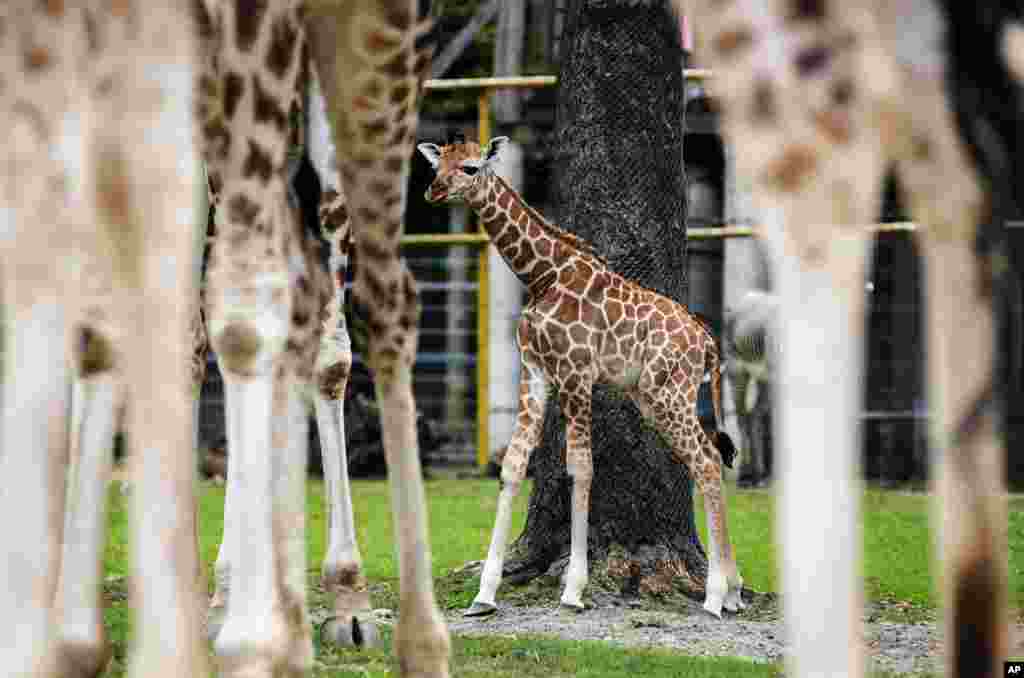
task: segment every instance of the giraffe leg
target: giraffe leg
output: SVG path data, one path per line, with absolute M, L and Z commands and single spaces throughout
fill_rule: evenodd
M 571 513 L 570 558 L 565 577 L 565 584 L 560 603 L 564 606 L 579 611 L 584 609 L 582 594 L 588 581 L 588 559 L 587 546 L 588 540 L 590 493 L 593 470 L 591 443 L 591 381 L 581 378 L 575 392 L 567 392 L 564 384 L 560 386 L 560 399 L 563 413 L 567 421 L 566 427 L 567 443 L 566 460 L 568 472 L 573 481 Z
M 517 426 L 502 463 L 501 486 L 494 530 L 481 576 L 480 589 L 472 604 L 463 615 L 468 617 L 488 615 L 496 611 L 495 596 L 501 581 L 504 557 L 507 546 L 513 503 L 520 490 L 529 462 L 529 457 L 540 441 L 547 393 L 547 382 L 537 362 L 528 358 L 524 352 Z M 521 337 L 524 325 L 520 324 Z
M 314 401 L 324 464 L 328 521 L 327 547 L 321 571 L 322 586 L 333 598 L 331 615 L 322 625 L 322 637 L 340 646 L 375 646 L 379 639 L 361 566 L 348 473 L 344 415 L 344 399 L 352 363 L 351 345 L 343 312 L 345 289 L 351 234 L 345 199 L 337 169 L 336 154 L 323 98 L 315 69 L 311 69 L 307 135 L 309 156 L 323 187 L 320 209 L 321 231 L 330 244 L 329 268 L 335 292 L 326 305 L 315 375 L 317 386 Z
M 288 650 L 282 675 L 305 676 L 312 665 L 314 652 L 306 598 L 306 485 L 308 450 L 308 405 L 300 388 L 305 380 L 288 374 L 275 383 L 274 482 L 274 533 L 275 549 L 273 556 L 279 563 L 277 572 L 281 611 L 288 625 Z
M 192 18 L 187 7 L 177 3 L 149 2 L 109 12 L 105 48 L 111 58 L 94 76 L 96 136 L 89 157 L 92 184 L 83 192 L 95 198 L 104 238 L 109 248 L 114 293 L 111 312 L 125 342 L 118 348 L 123 360 L 130 405 L 126 425 L 134 478 L 131 506 L 136 648 L 128 675 L 159 678 L 206 675 L 206 652 L 200 641 L 201 624 L 194 491 L 195 469 L 192 443 L 188 333 L 193 292 L 192 229 L 198 219 L 193 200 L 197 166 L 194 155 Z M 112 81 L 118 84 L 110 89 L 95 85 Z
M 62 357 L 66 344 L 65 309 L 57 297 L 36 296 L 11 258 L 5 260 L 5 271 L 10 277 L 4 282 L 5 310 L 3 420 L 0 424 L 0 469 L 2 477 L 18 481 L 6 483 L 0 496 L 3 515 L 17 516 L 4 538 L 0 559 L 5 565 L 6 586 L 0 588 L 0 607 L 6 611 L 0 624 L 0 633 L 6 640 L 0 654 L 0 664 L 13 676 L 46 676 L 53 631 L 52 603 L 57 580 L 62 537 L 64 493 L 63 483 L 64 461 L 67 447 L 65 409 L 67 398 L 67 372 Z
M 414 360 L 420 307 L 414 280 L 398 257 L 407 179 L 417 120 L 416 105 L 420 83 L 429 64 L 429 50 L 417 50 L 417 39 L 426 35 L 428 23 L 416 23 L 416 3 L 410 0 L 343 2 L 339 0 L 320 0 L 310 3 L 308 28 L 325 98 L 332 122 L 343 186 L 350 203 L 358 266 L 353 293 L 356 309 L 366 318 L 368 330 L 368 356 L 383 417 L 382 429 L 399 551 L 401 600 L 394 642 L 402 676 L 447 676 L 450 646 L 447 630 L 435 602 L 431 573 L 426 508 L 416 433 L 411 371 Z
M 342 398 L 327 398 L 323 389 L 317 392 L 314 400 L 321 443 L 327 494 L 325 498 L 328 517 L 328 543 L 321 571 L 321 579 L 324 589 L 333 597 L 332 614 L 322 625 L 322 637 L 338 645 L 365 647 L 375 646 L 379 640 L 364 576 L 362 570 L 348 472 Z M 341 363 L 335 363 L 332 372 L 335 379 L 331 392 L 344 394 L 348 373 Z M 340 361 L 351 365 L 351 354 L 349 350 L 347 360 Z
M 709 563 L 709 579 L 711 572 L 717 570 L 724 574 L 726 588 L 721 607 L 731 612 L 736 612 L 746 607 L 741 596 L 743 580 L 739 573 L 727 527 L 727 514 L 722 477 L 721 455 L 701 428 L 695 412 L 690 423 L 696 427 L 705 459 L 710 461 L 706 463 L 698 486 L 704 499 L 706 515 L 708 520 L 709 546 L 713 563 Z M 716 601 L 711 598 L 712 590 L 718 591 L 712 587 L 706 593 L 705 609 L 719 617 L 721 609 L 715 610 Z
M 216 639 L 222 627 L 229 599 L 231 575 L 230 556 L 236 551 L 233 542 L 239 534 L 237 510 L 236 506 L 239 492 L 239 460 L 237 455 L 228 454 L 225 484 L 225 494 L 222 537 L 214 564 L 214 591 L 210 604 L 207 626 L 207 636 L 211 641 Z M 227 430 L 230 437 L 232 412 L 229 407 L 225 413 Z
M 200 90 L 210 95 L 203 131 L 208 168 L 218 189 L 217 234 L 210 262 L 206 295 L 210 339 L 224 376 L 228 431 L 229 480 L 225 538 L 219 558 L 219 575 L 227 574 L 230 596 L 214 648 L 225 677 L 292 675 L 309 656 L 305 648 L 301 594 L 294 590 L 292 570 L 296 565 L 292 536 L 298 520 L 293 508 L 298 481 L 291 477 L 293 460 L 282 460 L 296 434 L 290 412 L 295 366 L 286 364 L 286 348 L 295 308 L 290 261 L 300 255 L 287 194 L 288 113 L 296 93 L 301 64 L 301 28 L 294 2 L 279 2 L 242 17 L 246 5 L 225 3 L 216 17 L 203 15 L 199 24 L 211 27 L 207 48 L 215 54 Z
M 0 549 L 5 581 L 0 588 L 0 666 L 6 676 L 31 677 L 53 676 L 54 605 L 64 520 L 64 475 L 68 449 L 67 416 L 71 325 L 79 305 L 68 263 L 75 263 L 76 245 L 90 236 L 94 223 L 88 214 L 75 214 L 79 206 L 73 188 L 83 179 L 76 162 L 84 152 L 84 136 L 70 134 L 76 110 L 83 100 L 75 68 L 81 24 L 76 13 L 69 13 L 64 23 L 52 22 L 41 7 L 9 2 L 0 7 L 0 22 L 7 28 L 0 37 L 0 77 L 7 85 L 0 94 L 0 123 L 6 131 L 0 192 L 0 246 L 2 253 L 4 331 L 0 433 L 0 476 L 6 480 L 0 490 L 0 514 L 9 517 Z M 46 56 L 46 66 L 28 82 L 19 83 L 26 36 L 34 36 L 31 48 Z M 54 30 L 33 30 L 36 25 Z
M 640 381 L 634 400 L 645 417 L 652 422 L 671 447 L 676 459 L 686 465 L 704 500 L 708 531 L 708 568 L 704 609 L 720 619 L 722 607 L 734 612 L 744 606 L 740 596 L 743 581 L 738 572 L 728 534 L 721 458 L 699 423 L 696 410 L 696 386 L 685 392 L 693 395 L 689 401 L 684 397 L 673 398 L 674 391 L 657 387 L 650 373 L 645 372 Z M 685 384 L 685 379 L 670 379 L 665 382 Z
M 1005 452 L 1000 440 L 994 408 L 977 409 L 996 381 L 994 289 L 999 273 L 994 261 L 986 261 L 976 250 L 976 230 L 984 220 L 986 197 L 956 126 L 954 108 L 941 78 L 913 77 L 901 94 L 909 101 L 906 135 L 910 147 L 899 163 L 900 179 L 917 222 L 927 226 L 920 239 L 925 262 L 929 396 L 932 407 L 932 475 L 936 492 L 933 520 L 944 609 L 946 675 L 1000 676 L 1000 660 L 1007 655 L 1006 592 L 1007 563 L 1005 483 Z
M 93 678 L 104 671 L 112 652 L 104 631 L 101 597 L 102 565 L 106 531 L 106 494 L 118 401 L 119 383 L 112 373 L 103 372 L 77 378 L 75 388 L 80 401 L 80 430 L 70 432 L 79 441 L 77 453 L 69 466 L 64 540 L 56 606 L 58 612 L 58 664 L 61 675 Z
M 317 393 L 315 404 L 321 443 L 323 447 L 324 470 L 327 487 L 328 543 L 321 571 L 321 580 L 324 588 L 333 598 L 332 613 L 322 626 L 323 637 L 338 645 L 362 647 L 374 647 L 379 641 L 362 567 L 356 532 L 348 472 L 344 432 L 343 401 L 339 399 L 328 399 Z

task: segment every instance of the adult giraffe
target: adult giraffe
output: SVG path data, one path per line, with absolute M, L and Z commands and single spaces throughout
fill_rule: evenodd
M 8 476 L 25 480 L 5 487 L 0 502 L 9 515 L 25 514 L 3 544 L 9 582 L 2 596 L 9 641 L 0 662 L 12 675 L 55 675 L 59 671 L 53 646 L 53 597 L 61 541 L 63 496 L 60 480 L 67 447 L 63 356 L 73 320 L 82 304 L 74 264 L 86 255 L 110 266 L 130 394 L 129 431 L 138 462 L 133 504 L 138 642 L 131 665 L 138 676 L 202 675 L 207 668 L 200 633 L 192 489 L 193 471 L 185 352 L 191 272 L 193 35 L 186 3 L 87 2 L 76 6 L 23 1 L 0 8 L 3 121 L 13 133 L 5 155 L 6 254 L 5 308 L 10 313 L 1 463 Z M 302 467 L 287 455 L 291 416 L 271 431 L 271 413 L 295 414 L 294 390 L 274 387 L 290 320 L 282 144 L 274 132 L 281 115 L 279 91 L 296 62 L 288 32 L 295 3 L 277 3 L 229 18 L 224 77 L 221 83 L 226 124 L 239 110 L 260 128 L 233 141 L 231 125 L 206 127 L 203 133 L 220 137 L 225 207 L 243 247 L 217 255 L 220 267 L 211 287 L 211 340 L 224 359 L 235 438 L 242 434 L 243 475 L 249 496 L 263 499 L 246 517 L 247 548 L 276 557 L 238 558 L 233 599 L 217 647 L 223 675 L 298 675 L 310 660 L 302 606 Z M 362 261 L 355 288 L 356 302 L 366 316 L 379 399 L 388 415 L 384 432 L 392 479 L 403 593 L 395 644 L 403 675 L 447 676 L 448 639 L 433 599 L 410 383 L 418 304 L 397 254 L 408 162 L 413 142 L 417 77 L 429 60 L 414 43 L 425 31 L 411 2 L 324 2 L 309 5 L 311 41 L 336 129 L 341 180 L 352 199 L 355 242 Z M 265 68 L 246 56 L 257 42 L 264 47 Z
M 699 25 L 701 58 L 716 72 L 710 88 L 721 104 L 726 134 L 761 206 L 765 235 L 775 257 L 780 298 L 778 395 L 774 400 L 780 412 L 780 518 L 786 565 L 783 578 L 787 624 L 794 643 L 795 676 L 860 675 L 860 586 L 855 576 L 859 551 L 855 528 L 859 495 L 852 480 L 859 439 L 855 418 L 860 394 L 865 256 L 869 248 L 866 226 L 877 216 L 884 171 L 894 163 L 921 233 L 927 273 L 927 310 L 932 439 L 938 471 L 942 588 L 946 604 L 947 669 L 951 675 L 997 676 L 1006 651 L 1006 551 L 1003 458 L 991 405 L 1000 399 L 995 387 L 993 299 L 1005 270 L 996 247 L 975 251 L 976 238 L 985 246 L 997 242 L 1019 176 L 999 156 L 999 144 L 1013 144 L 1006 132 L 1020 122 L 1023 38 L 1020 6 L 901 0 L 895 2 L 814 0 L 675 0 Z M 993 83 L 1001 92 L 984 91 L 979 83 Z

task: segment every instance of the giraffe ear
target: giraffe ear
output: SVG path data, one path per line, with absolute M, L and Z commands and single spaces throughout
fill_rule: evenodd
M 497 159 L 502 149 L 509 141 L 508 137 L 502 136 L 491 139 L 485 154 L 485 162 L 491 162 Z
M 417 147 L 433 168 L 437 168 L 439 163 L 441 152 L 440 148 L 436 144 L 430 143 L 420 143 Z

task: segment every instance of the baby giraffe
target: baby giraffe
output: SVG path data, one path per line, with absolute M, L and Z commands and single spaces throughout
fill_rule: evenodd
M 583 610 L 582 594 L 588 579 L 587 549 L 589 497 L 592 474 L 591 437 L 591 394 L 594 383 L 615 385 L 636 404 L 643 415 L 668 442 L 677 461 L 686 464 L 704 498 L 710 534 L 705 609 L 720 618 L 722 607 L 733 612 L 744 606 L 740 596 L 742 584 L 728 536 L 722 482 L 722 462 L 730 466 L 735 450 L 726 433 L 705 434 L 697 419 L 697 393 L 703 377 L 709 372 L 716 419 L 721 422 L 719 351 L 708 326 L 680 304 L 620 276 L 582 240 L 545 220 L 493 169 L 506 137 L 497 137 L 485 149 L 473 142 L 417 146 L 438 173 L 425 195 L 428 203 L 463 202 L 476 211 L 493 243 L 530 294 L 518 327 L 518 341 L 523 365 L 517 426 L 503 461 L 497 517 L 478 594 L 465 616 L 487 615 L 495 611 L 495 593 L 500 583 L 513 501 L 521 486 L 530 454 L 540 441 L 545 404 L 550 386 L 557 387 L 561 409 L 567 420 L 567 468 L 573 480 L 570 560 L 561 602 L 570 609 Z

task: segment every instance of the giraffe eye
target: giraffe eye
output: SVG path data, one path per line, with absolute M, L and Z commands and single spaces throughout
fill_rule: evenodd
M 479 172 L 479 167 L 470 165 L 466 165 L 461 167 L 462 171 L 469 176 L 474 176 Z

